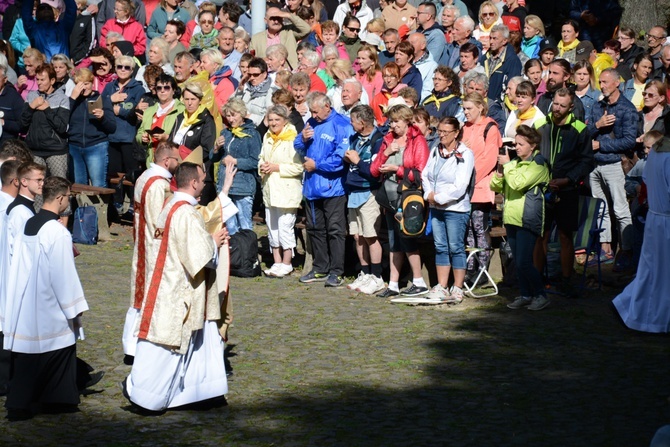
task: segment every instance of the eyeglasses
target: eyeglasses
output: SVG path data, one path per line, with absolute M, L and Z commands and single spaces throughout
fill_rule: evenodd
M 432 13 L 425 11 L 418 11 L 417 13 L 418 15 L 425 14 L 426 14 L 430 15 Z
M 437 132 L 439 135 L 443 135 L 453 133 L 458 131 L 454 129 L 451 130 L 437 130 Z
M 642 95 L 644 97 L 655 98 L 653 97 L 659 96 L 655 94 L 650 92 L 643 92 Z
M 131 66 L 123 65 L 116 65 L 116 69 L 119 70 L 124 70 L 128 71 L 132 70 L 132 68 Z
M 39 184 L 43 184 L 45 180 L 44 178 L 26 178 L 26 180 L 33 181 L 34 181 Z
M 446 79 L 434 76 L 433 79 L 433 81 L 443 82 L 447 80 Z
M 650 39 L 657 40 L 664 39 L 664 37 L 660 36 L 650 35 L 652 34 L 646 34 L 645 38 Z
M 491 12 L 485 12 L 481 13 L 481 16 L 484 17 L 491 17 L 495 16 L 495 13 Z
M 398 76 L 390 74 L 386 74 L 381 77 L 385 78 L 398 78 Z
M 252 77 L 257 77 L 261 75 L 262 74 L 261 72 L 255 73 L 247 72 L 248 75 Z
M 269 17 L 268 20 L 277 21 L 282 21 L 284 20 L 280 17 L 274 16 L 273 17 Z
M 198 23 L 203 24 L 212 24 L 215 22 L 211 20 L 202 20 Z
M 360 28 L 355 28 L 347 26 L 346 27 L 347 29 L 352 32 L 360 32 Z
M 173 88 L 172 87 L 168 85 L 165 85 L 161 86 L 157 86 L 155 87 L 156 91 L 169 91 Z

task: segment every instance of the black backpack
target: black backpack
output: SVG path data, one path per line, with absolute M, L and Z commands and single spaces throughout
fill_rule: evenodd
M 260 263 L 258 259 L 258 246 L 257 237 L 254 231 L 247 229 L 240 229 L 238 232 L 231 236 L 229 241 L 230 251 L 230 275 L 238 277 L 256 277 L 261 275 L 261 270 Z
M 421 173 L 416 169 L 411 169 L 405 168 L 404 172 L 404 176 L 400 186 L 400 196 L 399 209 L 396 218 L 400 225 L 400 229 L 405 237 L 421 237 L 425 233 L 428 209 L 423 198 L 423 191 L 421 183 Z M 412 171 L 414 180 L 410 182 L 409 175 Z

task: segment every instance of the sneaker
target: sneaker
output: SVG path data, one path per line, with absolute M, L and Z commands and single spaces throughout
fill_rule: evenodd
M 387 287 L 384 291 L 376 295 L 376 297 L 383 298 L 389 298 L 400 295 L 399 294 L 399 292 L 391 289 Z
M 526 307 L 530 305 L 532 301 L 530 298 L 529 298 L 521 296 L 515 298 L 515 300 L 511 303 L 507 304 L 507 307 L 511 309 L 520 309 L 524 307 Z
M 343 278 L 334 274 L 329 274 L 327 277 L 325 284 L 325 287 L 337 287 L 341 286 L 344 282 Z
M 443 301 L 445 301 L 449 295 L 449 291 L 439 284 L 437 284 L 426 294 L 426 298 Z
M 328 275 L 322 273 L 318 273 L 313 270 L 299 278 L 300 283 L 306 283 L 319 282 L 326 281 L 326 279 Z
M 267 276 L 271 277 L 275 277 L 280 270 L 281 268 L 281 264 L 275 263 L 271 266 L 271 268 L 264 270 L 264 274 Z
M 550 300 L 545 296 L 543 295 L 539 295 L 533 298 L 531 303 L 528 307 L 528 310 L 541 310 L 548 306 L 550 304 Z
M 365 274 L 362 272 L 360 272 L 355 280 L 351 283 L 346 286 L 348 290 L 357 290 L 367 282 L 369 278 L 369 275 Z
M 421 296 L 427 294 L 429 291 L 427 287 L 417 286 L 413 283 L 411 286 L 404 290 L 401 294 L 405 296 Z
M 384 289 L 385 284 L 382 278 L 372 275 L 368 275 L 368 279 L 366 283 L 365 283 L 356 290 L 362 293 L 370 295 L 374 294 L 379 291 Z
M 464 299 L 463 294 L 463 290 L 457 286 L 453 286 L 450 293 L 445 302 L 449 304 L 460 304 L 463 300 Z
M 290 264 L 286 264 L 283 263 L 279 264 L 279 272 L 283 275 L 281 276 L 286 276 L 292 273 L 293 271 L 294 270 L 292 265 Z

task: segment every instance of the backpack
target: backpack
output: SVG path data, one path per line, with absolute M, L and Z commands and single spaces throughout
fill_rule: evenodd
M 75 210 L 73 224 L 73 234 L 72 238 L 74 243 L 78 243 L 88 245 L 93 245 L 97 244 L 98 234 L 98 217 L 96 208 L 93 206 L 81 206 Z
M 395 217 L 398 221 L 400 225 L 400 229 L 405 237 L 419 237 L 423 235 L 426 228 L 428 209 L 423 198 L 423 190 L 421 184 L 420 172 L 416 169 L 405 168 L 402 182 L 400 188 L 400 198 L 398 211 Z M 414 177 L 413 181 L 409 181 L 409 173 L 412 172 Z
M 261 270 L 260 263 L 258 259 L 258 247 L 257 236 L 253 230 L 245 229 L 240 229 L 238 232 L 231 236 L 229 241 L 230 251 L 230 275 L 238 277 L 256 277 L 261 275 Z

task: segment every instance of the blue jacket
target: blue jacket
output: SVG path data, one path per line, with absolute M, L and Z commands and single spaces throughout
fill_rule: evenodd
M 585 95 L 580 98 L 584 109 L 584 118 L 582 119 L 587 125 L 591 115 L 593 106 L 599 99 L 601 94 L 600 90 L 589 87 L 589 88 Z
M 72 31 L 76 17 L 77 6 L 74 0 L 65 0 L 65 11 L 60 17 L 58 22 L 40 22 L 33 20 L 33 3 L 29 1 L 23 1 L 21 13 L 23 25 L 26 35 L 30 37 L 31 46 L 37 49 L 46 55 L 47 61 L 50 61 L 53 55 L 61 53 L 65 54 L 69 56 L 69 37 Z
M 631 102 L 635 94 L 634 78 L 632 78 L 620 84 L 619 89 L 622 93 L 624 97 Z M 645 84 L 652 80 L 651 75 L 647 80 Z
M 609 104 L 604 100 L 599 101 L 594 104 L 591 113 L 591 117 L 588 121 L 588 130 L 590 135 L 593 140 L 599 141 L 600 145 L 600 149 L 596 152 L 594 158 L 597 165 L 620 163 L 622 154 L 632 151 L 635 147 L 636 141 L 639 117 L 638 111 L 630 101 L 620 94 L 619 99 L 613 104 Z M 616 118 L 614 125 L 597 129 L 595 124 L 605 111 L 609 114 L 614 114 Z
M 210 157 L 213 162 L 218 162 L 228 154 L 237 160 L 237 172 L 234 177 L 233 183 L 228 195 L 241 196 L 252 196 L 256 193 L 257 183 L 257 175 L 260 151 L 262 143 L 261 138 L 252 120 L 246 118 L 242 126 L 242 131 L 249 136 L 241 138 L 234 136 L 229 128 L 224 128 L 221 132 L 225 139 L 224 147 L 215 154 L 212 152 Z M 219 167 L 217 190 L 221 190 L 225 176 L 225 166 L 222 162 Z
M 126 85 L 123 90 L 128 95 L 125 101 L 118 104 L 120 108 L 119 114 L 115 116 L 116 126 L 116 131 L 109 135 L 109 141 L 113 143 L 130 143 L 135 140 L 137 120 L 135 112 L 135 108 L 138 103 L 145 92 L 141 82 L 131 79 Z M 106 85 L 102 93 L 103 100 L 110 100 L 111 95 L 119 91 L 119 81 L 116 79 Z
M 101 95 L 94 90 L 91 95 L 87 97 L 81 95 L 75 100 L 70 97 L 70 109 L 71 111 L 68 132 L 68 139 L 71 144 L 81 147 L 90 147 L 103 142 L 107 140 L 109 134 L 113 134 L 116 130 L 116 121 L 111 102 L 108 97 L 103 99 L 102 106 L 104 113 L 102 119 L 98 119 L 88 111 L 88 101 L 94 101 Z
M 149 41 L 157 37 L 162 37 L 168 20 L 168 15 L 166 10 L 161 6 L 159 4 L 153 12 L 148 26 L 146 32 Z M 185 24 L 189 22 L 191 19 L 189 12 L 185 9 L 178 7 L 173 14 L 172 19 L 180 21 Z
M 298 134 L 294 143 L 294 147 L 297 153 L 304 157 L 308 157 L 315 161 L 316 169 L 312 172 L 305 172 L 305 177 L 303 185 L 303 195 L 309 200 L 337 197 L 345 195 L 343 180 L 346 173 L 343 158 L 344 154 L 349 147 L 349 137 L 354 133 L 348 119 L 334 111 L 321 123 L 312 118 L 306 123 L 314 129 L 314 137 L 303 142 L 302 134 Z
M 504 92 L 508 82 L 513 77 L 521 75 L 522 71 L 522 65 L 512 46 L 508 44 L 505 48 L 505 53 L 503 61 L 497 67 L 489 67 L 490 61 L 490 54 L 482 55 L 479 61 L 481 65 L 485 67 L 486 73 L 489 77 L 489 81 L 488 98 L 494 100 L 500 100 Z
M 347 193 L 355 191 L 365 191 L 376 190 L 379 186 L 376 178 L 371 175 L 370 170 L 372 159 L 378 152 L 383 140 L 383 134 L 376 126 L 368 137 L 367 140 L 359 145 L 362 136 L 358 133 L 353 134 L 349 139 L 349 146 L 351 150 L 355 150 L 359 153 L 360 159 L 356 165 L 348 164 L 348 168 L 346 173 L 345 182 Z
M 409 87 L 411 87 L 415 89 L 420 99 L 422 97 L 423 81 L 421 73 L 416 66 L 412 65 L 410 69 L 405 74 L 402 78 L 401 83 L 405 84 Z

